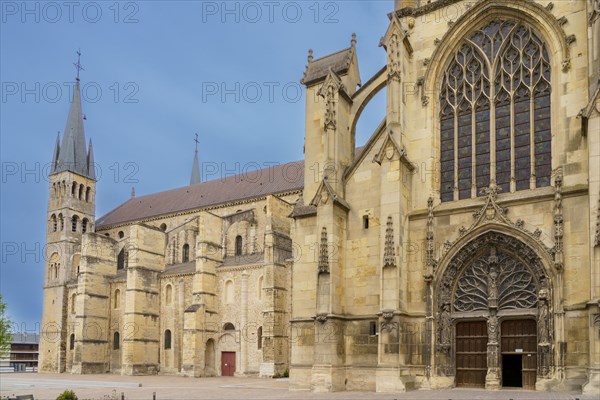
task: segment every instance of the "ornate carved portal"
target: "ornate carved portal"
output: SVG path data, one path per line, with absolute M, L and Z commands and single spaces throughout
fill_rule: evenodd
M 465 245 L 451 260 L 436 285 L 437 310 L 435 319 L 437 324 L 436 345 L 436 370 L 439 375 L 452 376 L 456 373 L 455 369 L 457 353 L 454 336 L 454 328 L 458 322 L 485 319 L 487 327 L 487 372 L 484 383 L 487 388 L 496 388 L 500 386 L 502 378 L 501 362 L 502 352 L 500 341 L 501 334 L 500 329 L 503 320 L 518 318 L 536 318 L 537 326 L 537 378 L 547 378 L 552 370 L 553 339 L 552 298 L 548 277 L 540 259 L 532 249 L 517 239 L 498 232 L 490 231 Z

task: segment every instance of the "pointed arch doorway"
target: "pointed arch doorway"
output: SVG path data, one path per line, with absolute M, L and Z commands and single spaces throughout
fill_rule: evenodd
M 550 306 L 551 293 L 546 272 L 536 253 L 518 239 L 499 232 L 490 231 L 477 237 L 463 246 L 452 258 L 443 272 L 436 288 L 437 314 L 436 363 L 438 372 L 448 376 L 454 375 L 455 387 L 485 387 L 490 389 L 502 387 L 518 387 L 534 389 L 537 377 L 546 375 L 551 364 L 551 342 L 552 322 Z

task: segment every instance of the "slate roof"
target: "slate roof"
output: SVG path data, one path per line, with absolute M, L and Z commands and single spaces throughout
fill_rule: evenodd
M 281 194 L 302 189 L 304 184 L 304 161 L 302 160 L 233 176 L 229 176 L 201 183 L 147 195 L 132 198 L 96 220 L 98 230 L 123 223 L 147 219 L 154 217 L 213 206 L 230 202 L 260 197 L 271 194 Z
M 318 59 L 312 61 L 308 63 L 303 79 L 300 81 L 305 85 L 310 85 L 326 77 L 330 68 L 337 74 L 342 74 L 348 71 L 351 63 L 353 52 L 353 46 Z

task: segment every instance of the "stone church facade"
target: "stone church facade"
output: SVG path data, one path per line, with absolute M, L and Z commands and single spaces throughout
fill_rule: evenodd
M 319 391 L 359 390 L 394 391 L 432 388 L 513 386 L 541 390 L 582 389 L 597 394 L 600 377 L 600 251 L 599 244 L 600 106 L 600 4 L 596 1 L 512 1 L 398 0 L 380 44 L 387 55 L 387 65 L 361 85 L 354 37 L 348 49 L 315 60 L 311 50 L 303 81 L 306 87 L 305 180 L 302 200 L 294 206 L 292 236 L 302 249 L 292 271 L 292 341 L 290 377 L 291 389 Z M 386 88 L 386 117 L 364 147 L 354 148 L 356 122 L 369 99 L 381 89 Z
M 539 390 L 600 390 L 600 4 L 597 0 L 549 1 L 518 0 L 408 0 L 398 1 L 380 43 L 388 63 L 362 84 L 354 34 L 348 48 L 317 59 L 310 50 L 302 83 L 306 86 L 305 159 L 258 172 L 256 180 L 238 176 L 200 183 L 196 158 L 190 186 L 131 199 L 99 219 L 95 220 L 95 181 L 92 145 L 85 145 L 78 84 L 61 144 L 57 138 L 50 184 L 42 341 L 40 345 L 40 372 L 148 374 L 165 373 L 199 377 L 230 374 L 272 376 L 290 370 L 290 390 L 332 391 L 361 390 L 382 392 L 457 387 L 520 387 Z M 364 146 L 355 147 L 356 124 L 367 103 L 384 88 L 386 95 L 385 118 Z
M 190 186 L 131 199 L 95 221 L 95 176 L 91 141 L 86 150 L 78 80 L 62 142 L 57 137 L 50 179 L 47 236 L 47 264 L 45 274 L 43 324 L 39 368 L 41 372 L 148 374 L 178 374 L 186 376 L 252 375 L 265 376 L 282 375 L 288 368 L 289 344 L 284 324 L 290 317 L 290 272 L 291 244 L 289 214 L 302 189 L 302 161 L 208 182 L 199 182 L 198 162 L 196 153 Z

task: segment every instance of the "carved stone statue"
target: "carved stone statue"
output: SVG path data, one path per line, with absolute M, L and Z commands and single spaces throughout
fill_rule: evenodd
M 438 328 L 439 336 L 439 344 L 444 348 L 449 348 L 451 341 L 450 333 L 451 329 L 450 307 L 450 303 L 444 303 L 441 308 L 439 319 L 439 324 Z
M 498 332 L 498 319 L 495 312 L 492 312 L 489 317 L 487 321 L 488 333 L 488 343 L 491 344 L 497 344 Z

